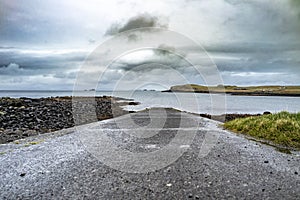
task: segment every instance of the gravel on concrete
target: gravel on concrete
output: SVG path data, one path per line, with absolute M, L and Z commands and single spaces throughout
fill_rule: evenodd
M 214 121 L 190 114 L 180 112 L 170 109 L 155 109 L 154 115 L 149 119 L 149 111 L 140 112 L 60 131 L 19 140 L 19 143 L 0 144 L 0 199 L 269 199 L 300 199 L 300 153 L 285 154 L 277 151 L 272 147 L 248 140 L 242 136 L 234 134 L 219 127 L 219 122 Z M 100 138 L 109 137 L 114 145 L 126 150 L 137 153 L 154 152 L 162 149 L 175 138 L 178 131 L 182 131 L 188 134 L 196 130 L 196 134 L 191 144 L 173 145 L 175 151 L 179 148 L 185 149 L 183 155 L 169 165 L 157 170 L 144 173 L 129 173 L 111 168 L 94 155 L 86 145 L 87 140 L 81 139 L 89 132 L 93 133 L 99 130 L 99 137 L 94 139 L 101 142 Z M 136 137 L 130 134 L 134 124 L 128 122 L 133 120 L 136 125 L 144 126 L 151 125 L 151 120 L 165 121 L 160 117 L 167 113 L 166 121 L 160 130 L 150 127 L 146 129 L 144 137 Z M 199 158 L 199 151 L 204 140 L 211 135 L 218 135 L 217 142 L 205 157 Z M 168 156 L 161 158 L 162 163 Z M 157 135 L 152 135 L 153 131 L 157 131 Z

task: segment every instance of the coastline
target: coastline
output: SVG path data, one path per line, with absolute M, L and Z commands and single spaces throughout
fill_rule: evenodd
M 164 90 L 160 92 L 173 93 L 197 93 L 214 94 L 227 94 L 235 96 L 275 96 L 292 97 L 300 97 L 300 94 L 296 93 L 274 93 L 256 92 L 228 92 L 208 91 L 190 91 L 172 90 Z
M 62 97 L 32 98 L 16 98 L 4 97 L 0 98 L 0 144 L 7 143 L 32 136 L 48 133 L 73 127 L 75 126 L 72 110 L 72 97 L 68 96 Z M 81 124 L 86 124 L 116 117 L 133 112 L 124 110 L 121 106 L 130 105 L 135 105 L 139 104 L 131 99 L 127 99 L 109 96 L 103 96 L 101 97 L 79 97 L 84 99 L 95 98 L 96 103 L 96 107 L 95 107 L 97 119 L 87 119 Z M 258 116 L 262 114 L 243 114 L 239 113 L 218 115 L 212 115 L 205 113 L 195 115 L 222 122 L 226 122 L 238 118 L 242 118 L 252 116 Z
M 73 127 L 75 126 L 72 110 L 72 97 L 68 96 L 62 97 L 32 98 L 16 98 L 4 97 L 0 98 L 0 144 L 7 143 L 28 137 L 60 130 Z M 96 119 L 88 119 L 83 123 L 86 124 L 123 115 L 130 112 L 125 110 L 120 106 L 131 105 L 136 105 L 139 103 L 134 102 L 130 99 L 126 99 L 108 96 L 103 96 L 101 97 L 80 97 L 84 99 L 95 98 L 95 103 Z M 85 108 L 81 108 L 83 113 Z
M 162 91 L 160 92 L 167 92 L 188 93 L 203 93 L 220 94 L 224 94 L 244 96 L 283 96 L 296 97 L 300 97 L 300 86 L 249 86 L 245 87 L 228 85 L 208 86 L 199 85 L 193 84 L 188 84 L 184 85 L 178 85 L 170 87 L 170 89 Z

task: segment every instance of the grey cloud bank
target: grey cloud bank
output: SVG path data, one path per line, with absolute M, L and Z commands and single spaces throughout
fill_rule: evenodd
M 96 47 L 108 38 L 125 31 L 138 28 L 149 27 L 167 28 L 186 35 L 204 46 L 208 53 L 219 69 L 225 84 L 248 85 L 268 85 L 272 84 L 293 85 L 300 85 L 300 26 L 300 3 L 296 0 L 227 0 L 193 1 L 176 0 L 160 1 L 119 1 L 99 2 L 95 0 L 79 1 L 38 1 L 34 0 L 22 1 L 0 0 L 0 89 L 72 89 L 78 71 L 88 54 Z M 202 80 L 192 72 L 184 59 L 170 53 L 173 47 L 161 45 L 162 49 L 149 52 L 134 53 L 128 57 L 124 56 L 119 58 L 108 70 L 103 80 L 104 89 L 112 89 L 117 80 L 130 71 L 132 79 L 126 81 L 127 89 L 131 89 L 140 81 L 160 81 L 165 85 L 174 84 L 163 79 L 168 70 L 161 68 L 161 64 L 171 66 L 190 78 L 190 82 L 203 84 Z M 143 31 L 136 34 L 128 36 L 128 42 L 134 42 L 143 36 Z M 192 55 L 194 50 L 186 46 L 187 52 Z
M 162 19 L 162 21 L 160 18 L 156 16 L 152 16 L 149 14 L 148 13 L 144 13 L 133 17 L 128 20 L 124 25 L 117 23 L 112 24 L 110 28 L 106 31 L 105 35 L 112 35 L 126 31 L 135 29 L 149 27 L 153 27 L 168 28 L 168 26 L 166 19 Z

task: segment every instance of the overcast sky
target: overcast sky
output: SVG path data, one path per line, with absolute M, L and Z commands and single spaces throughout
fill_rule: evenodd
M 216 65 L 225 84 L 238 85 L 300 85 L 300 0 L 294 0 L 144 0 L 111 0 L 107 1 L 93 0 L 0 0 L 0 89 L 72 89 L 78 73 L 85 65 L 85 58 L 105 41 L 112 39 L 120 33 L 133 29 L 145 27 L 158 27 L 171 30 L 184 35 L 203 46 L 212 60 Z M 118 55 L 111 67 L 100 65 L 96 66 L 105 74 L 101 79 L 99 89 L 113 89 L 118 81 L 122 80 L 123 89 L 144 88 L 161 89 L 160 85 L 166 87 L 176 84 L 185 84 L 178 76 L 183 75 L 188 83 L 206 84 L 190 68 L 184 57 L 193 53 L 193 49 L 187 47 L 186 54 L 181 57 L 172 53 L 174 47 L 163 43 L 159 46 L 171 51 L 148 49 Z M 127 41 L 129 45 L 138 41 L 146 32 L 128 35 Z M 115 45 L 112 49 L 122 47 Z M 168 65 L 174 69 L 169 70 Z

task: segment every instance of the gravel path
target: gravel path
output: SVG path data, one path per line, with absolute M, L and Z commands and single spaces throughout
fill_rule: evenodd
M 17 144 L 13 143 L 0 145 L 0 199 L 143 199 L 249 199 L 300 199 L 300 153 L 284 154 L 277 151 L 273 148 L 244 138 L 218 128 L 218 122 L 168 109 L 153 109 L 150 122 L 148 111 L 131 114 L 78 127 L 24 139 Z M 132 164 L 126 157 L 122 157 L 122 151 L 110 151 L 114 147 L 143 155 L 159 155 L 153 158 L 153 164 L 149 163 L 148 159 L 142 156 Z M 199 151 L 204 140 L 207 147 L 212 147 L 207 156 L 199 157 Z M 209 136 L 219 136 L 215 146 L 209 146 Z M 136 124 L 143 126 L 148 125 L 147 129 L 134 129 Z M 162 156 L 156 153 L 164 150 L 167 145 L 168 151 Z M 170 165 L 161 168 L 160 164 L 172 161 Z M 172 160 L 176 153 L 183 154 L 178 159 Z M 162 116 L 167 113 L 167 118 L 165 124 Z M 151 125 L 153 121 L 163 126 L 159 129 L 155 123 Z M 110 153 L 117 156 L 106 157 Z M 182 137 L 182 140 L 176 140 L 177 137 Z M 145 173 L 133 173 L 143 171 L 144 168 Z M 136 123 L 129 123 L 132 119 Z M 155 172 L 146 170 L 155 169 Z

